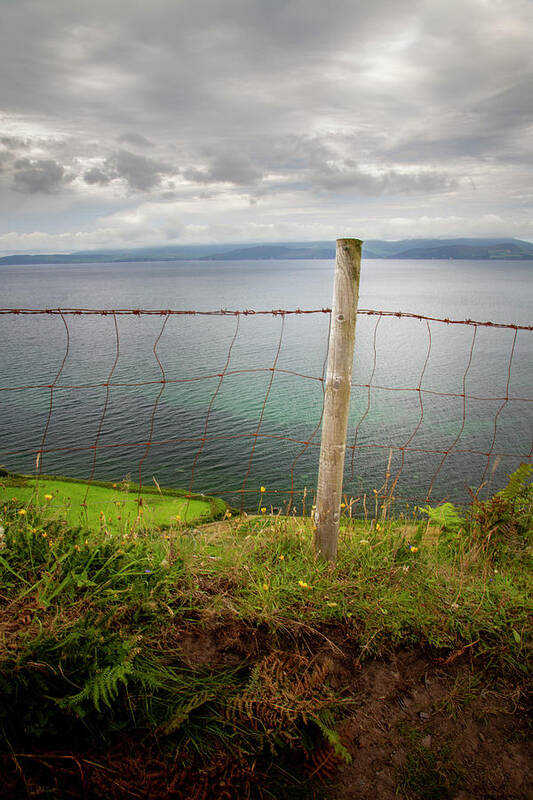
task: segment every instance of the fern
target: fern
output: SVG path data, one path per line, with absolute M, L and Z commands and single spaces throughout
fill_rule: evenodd
M 427 515 L 430 522 L 438 526 L 444 531 L 457 532 L 465 523 L 465 519 L 458 512 L 455 506 L 451 502 L 446 502 L 436 507 L 428 506 L 418 508 L 421 512 Z
M 338 732 L 325 722 L 318 716 L 314 716 L 313 720 L 321 732 L 324 737 L 334 750 L 336 756 L 347 764 L 352 763 L 352 757 L 346 747 L 342 743 Z
M 102 709 L 102 703 L 110 709 L 119 692 L 120 684 L 127 685 L 128 679 L 134 672 L 134 668 L 131 662 L 126 661 L 119 664 L 106 667 L 92 676 L 78 693 L 56 701 L 60 707 L 75 711 L 80 716 L 85 716 L 86 711 L 84 705 L 89 701 L 99 714 Z
M 497 496 L 501 497 L 506 500 L 513 501 L 520 501 L 527 502 L 533 500 L 533 485 L 532 480 L 533 468 L 531 464 L 522 463 L 518 469 L 509 476 L 509 481 L 506 487 L 497 493 Z
M 157 732 L 167 736 L 177 731 L 188 719 L 191 713 L 213 699 L 214 695 L 209 691 L 204 691 L 198 693 L 187 702 L 177 707 L 169 720 L 158 728 Z

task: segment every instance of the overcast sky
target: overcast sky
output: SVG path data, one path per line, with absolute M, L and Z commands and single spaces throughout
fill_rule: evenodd
M 0 251 L 58 251 L 182 243 L 321 240 L 347 236 L 393 239 L 428 236 L 512 235 L 533 241 L 533 1 L 521 0 L 0 0 Z

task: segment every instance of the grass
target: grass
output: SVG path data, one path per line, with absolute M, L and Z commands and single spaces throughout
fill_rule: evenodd
M 186 492 L 149 486 L 139 491 L 139 487 L 127 480 L 116 482 L 90 482 L 52 476 L 41 476 L 37 481 L 36 477 L 5 473 L 0 475 L 0 505 L 8 501 L 18 503 L 22 509 L 29 504 L 58 519 L 64 517 L 71 526 L 81 525 L 93 530 L 103 529 L 113 533 L 125 533 L 140 525 L 161 528 L 169 528 L 179 522 L 187 523 L 204 522 L 224 515 L 227 506 L 221 499 L 200 495 L 190 495 Z
M 422 743 L 423 734 L 418 730 L 404 723 L 399 726 L 399 731 L 408 749 L 406 763 L 399 769 L 398 784 L 397 789 L 399 794 L 407 800 L 451 800 L 455 795 L 455 789 L 460 777 L 451 756 L 451 748 L 448 743 L 441 744 L 438 750 L 434 752 Z
M 132 528 L 101 524 L 98 512 L 94 525 L 73 525 L 71 506 L 43 499 L 51 485 L 42 480 L 38 494 L 20 478 L 21 486 L 10 486 L 0 512 L 0 739 L 4 753 L 69 747 L 77 753 L 105 747 L 105 759 L 93 780 L 103 782 L 107 770 L 125 770 L 124 747 L 116 764 L 110 760 L 118 741 L 127 742 L 126 753 L 135 752 L 137 731 L 160 752 L 170 753 L 182 787 L 197 786 L 199 778 L 231 785 L 244 797 L 296 797 L 305 780 L 297 769 L 327 745 L 338 759 L 347 759 L 337 728 L 354 701 L 335 681 L 336 659 L 351 651 L 356 665 L 406 647 L 421 648 L 445 665 L 466 654 L 482 671 L 526 688 L 531 674 L 533 607 L 530 594 L 531 514 L 521 505 L 518 524 L 506 505 L 501 527 L 495 530 L 495 504 L 437 535 L 423 520 L 414 525 L 400 519 L 372 524 L 343 518 L 337 566 L 333 567 L 314 558 L 311 519 L 278 516 L 236 517 L 194 531 L 161 509 L 160 526 L 143 520 Z M 402 779 L 405 791 L 419 792 L 417 775 L 437 769 L 418 745 Z M 95 486 L 98 498 L 124 498 L 119 487 Z M 482 531 L 479 520 L 490 519 L 491 529 Z M 290 794 L 282 794 L 280 785 L 290 786 Z M 149 492 L 150 504 L 160 497 Z M 435 793 L 442 789 L 435 775 Z

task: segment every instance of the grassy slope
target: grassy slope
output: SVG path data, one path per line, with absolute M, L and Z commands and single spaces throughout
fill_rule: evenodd
M 5 532 L 0 559 L 0 709 L 0 723 L 5 746 L 84 750 L 117 741 L 117 731 L 156 730 L 155 747 L 171 751 L 184 793 L 202 776 L 220 775 L 250 789 L 262 764 L 268 764 L 260 782 L 284 780 L 296 798 L 290 760 L 299 755 L 316 759 L 325 740 L 341 760 L 346 754 L 336 732 L 337 723 L 354 701 L 333 681 L 333 662 L 351 653 L 353 670 L 372 657 L 386 657 L 400 647 L 423 648 L 436 659 L 454 659 L 464 652 L 492 680 L 512 680 L 518 698 L 530 679 L 532 608 L 528 570 L 531 560 L 524 539 L 495 552 L 490 539 L 459 534 L 435 540 L 421 523 L 417 528 L 399 521 L 374 525 L 344 520 L 336 569 L 313 558 L 310 520 L 276 518 L 235 519 L 207 526 L 204 533 L 192 533 L 179 524 L 163 533 L 148 525 L 119 536 L 75 530 L 41 507 L 28 507 L 21 516 L 19 503 L 8 501 L 0 515 Z M 104 781 L 105 768 L 93 780 Z M 289 772 L 282 771 L 289 752 Z
M 0 476 L 0 504 L 9 500 L 19 503 L 21 508 L 30 503 L 57 518 L 65 517 L 71 526 L 82 525 L 93 530 L 101 529 L 116 533 L 125 533 L 140 525 L 167 529 L 178 521 L 189 522 L 203 522 L 222 516 L 226 509 L 225 503 L 220 499 L 192 494 L 188 499 L 186 491 L 164 489 L 160 491 L 155 487 L 144 487 L 139 495 L 138 487 L 130 483 L 92 482 L 89 486 L 87 482 L 51 476 L 42 476 L 38 482 L 31 476 L 8 475 Z M 143 501 L 139 507 L 139 496 Z

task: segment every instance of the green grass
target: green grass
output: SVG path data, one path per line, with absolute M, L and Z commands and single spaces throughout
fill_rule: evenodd
M 89 484 L 84 481 L 42 475 L 37 481 L 35 477 L 7 474 L 0 475 L 0 505 L 10 500 L 23 508 L 29 504 L 56 519 L 65 519 L 72 526 L 79 525 L 94 530 L 107 530 L 113 533 L 130 533 L 139 526 L 163 529 L 173 527 L 180 523 L 194 523 L 205 522 L 222 516 L 226 510 L 226 504 L 220 499 L 198 495 L 187 496 L 188 492 L 165 489 L 159 490 L 154 486 L 143 487 L 139 494 L 139 487 L 126 480 L 116 483 L 93 482 Z
M 460 777 L 451 755 L 451 748 L 449 743 L 441 744 L 436 753 L 422 744 L 423 734 L 416 729 L 402 722 L 398 727 L 407 749 L 407 757 L 406 762 L 399 770 L 397 789 L 398 794 L 408 800 L 452 800 L 456 793 L 455 789 Z
M 218 764 L 225 782 L 237 762 L 250 786 L 261 763 L 270 782 L 283 779 L 297 789 L 286 774 L 296 775 L 294 764 L 327 743 L 339 758 L 347 758 L 336 728 L 354 700 L 334 681 L 335 661 L 349 651 L 357 667 L 372 657 L 386 657 L 399 647 L 421 648 L 443 662 L 466 653 L 484 674 L 512 681 L 520 692 L 530 681 L 532 657 L 531 507 L 491 502 L 450 530 L 434 531 L 424 521 L 414 524 L 400 519 L 372 524 L 344 518 L 339 539 L 339 558 L 335 567 L 314 558 L 311 519 L 279 517 L 232 517 L 202 531 L 168 519 L 168 504 L 184 501 L 183 497 L 146 492 L 146 505 L 160 510 L 159 526 L 147 522 L 148 513 L 129 529 L 106 523 L 114 500 L 136 502 L 136 495 L 108 485 L 93 486 L 97 499 L 93 526 L 80 528 L 71 508 L 52 492 L 53 482 L 43 478 L 38 493 L 20 477 L 6 488 L 0 511 L 0 707 L 0 742 L 5 750 L 103 747 L 137 731 L 151 731 L 159 748 L 193 779 Z M 433 775 L 435 792 L 442 790 L 437 768 L 418 744 L 403 778 L 405 791 L 417 792 L 424 773 Z M 62 491 L 68 490 L 78 503 L 85 485 L 61 481 Z M 480 526 L 489 519 L 490 530 Z

